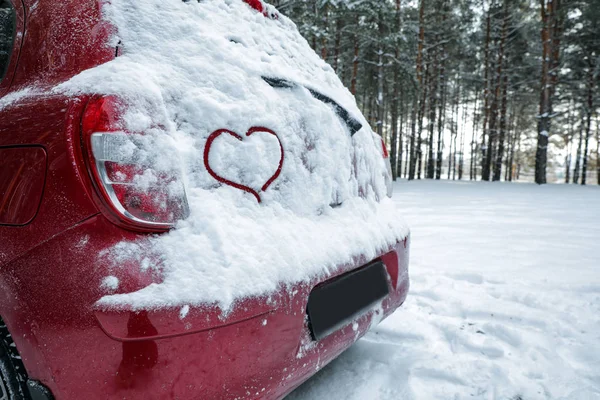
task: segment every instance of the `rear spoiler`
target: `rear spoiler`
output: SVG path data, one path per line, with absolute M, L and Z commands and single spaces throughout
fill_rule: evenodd
M 364 126 L 357 119 L 351 116 L 349 112 L 338 103 L 329 97 L 315 90 L 285 79 L 268 77 L 262 76 L 262 79 L 272 87 L 274 88 L 287 89 L 291 89 L 301 87 L 307 89 L 314 98 L 333 107 L 336 114 L 345 124 L 348 128 L 352 137 Z

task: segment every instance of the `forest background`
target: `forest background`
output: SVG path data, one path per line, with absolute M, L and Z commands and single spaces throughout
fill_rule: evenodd
M 382 136 L 389 149 L 395 177 L 414 179 L 453 179 L 558 182 L 578 184 L 600 184 L 600 127 L 598 90 L 600 63 L 600 0 L 273 0 L 273 4 L 283 13 L 293 19 L 308 42 L 334 69 L 352 93 L 375 131 Z

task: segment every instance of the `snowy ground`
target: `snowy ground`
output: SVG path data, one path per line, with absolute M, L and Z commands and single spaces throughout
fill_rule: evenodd
M 412 227 L 411 270 L 412 285 L 408 300 L 401 309 L 369 333 L 345 353 L 289 396 L 286 400 L 317 399 L 524 399 L 600 399 L 600 188 L 551 185 L 540 187 L 530 184 L 446 182 L 403 182 L 397 182 L 394 199 Z

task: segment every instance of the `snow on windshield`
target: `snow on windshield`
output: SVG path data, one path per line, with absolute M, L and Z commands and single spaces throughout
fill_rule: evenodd
M 112 0 L 103 4 L 104 15 L 118 30 L 112 44 L 122 46 L 122 55 L 111 62 L 83 72 L 56 89 L 70 94 L 87 93 L 116 94 L 127 103 L 126 129 L 153 135 L 144 151 L 154 154 L 150 158 L 181 171 L 191 214 L 168 233 L 133 242 L 123 242 L 100 256 L 115 269 L 133 259 L 142 266 L 154 268 L 162 280 L 134 293 L 120 293 L 117 284 L 103 286 L 106 294 L 99 302 L 101 306 L 144 308 L 215 304 L 227 310 L 240 298 L 270 294 L 286 285 L 329 274 L 332 268 L 361 255 L 371 259 L 409 233 L 390 200 L 386 197 L 385 168 L 378 140 L 359 111 L 351 94 L 345 89 L 330 66 L 318 58 L 287 17 L 267 18 L 240 0 L 212 0 L 185 2 L 178 0 Z M 363 127 L 355 134 L 340 117 L 339 109 L 315 97 L 314 90 L 332 100 Z M 267 82 L 264 77 L 294 82 L 294 87 L 277 88 Z M 263 127 L 252 134 L 252 127 Z

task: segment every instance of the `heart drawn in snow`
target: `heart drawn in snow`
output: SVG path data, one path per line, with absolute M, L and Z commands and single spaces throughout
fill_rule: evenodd
M 220 129 L 212 133 L 208 138 L 204 151 L 204 165 L 208 172 L 213 178 L 222 183 L 244 191 L 253 195 L 260 204 L 261 200 L 260 193 L 266 191 L 270 186 L 279 176 L 281 172 L 284 159 L 284 153 L 281 141 L 275 132 L 265 127 L 253 127 L 248 130 L 244 136 L 238 134 L 228 129 Z M 263 133 L 271 135 L 276 139 L 280 152 L 277 169 L 264 183 L 260 182 L 256 189 L 252 188 L 250 184 L 239 177 L 233 178 L 222 172 L 218 174 L 211 166 L 210 155 L 215 140 L 223 135 L 227 135 L 232 138 L 237 139 L 230 143 L 230 147 L 236 143 L 242 144 L 255 133 Z M 263 159 L 258 160 L 250 155 L 246 155 L 247 160 L 257 161 L 255 168 L 259 168 L 268 169 L 268 164 L 269 160 Z M 219 155 L 220 164 L 226 164 L 226 168 L 228 163 L 240 163 L 239 159 L 222 161 L 224 154 Z M 260 175 L 261 171 L 249 171 L 253 176 Z M 273 164 L 278 161 L 274 159 Z M 246 165 L 240 167 L 244 169 Z

